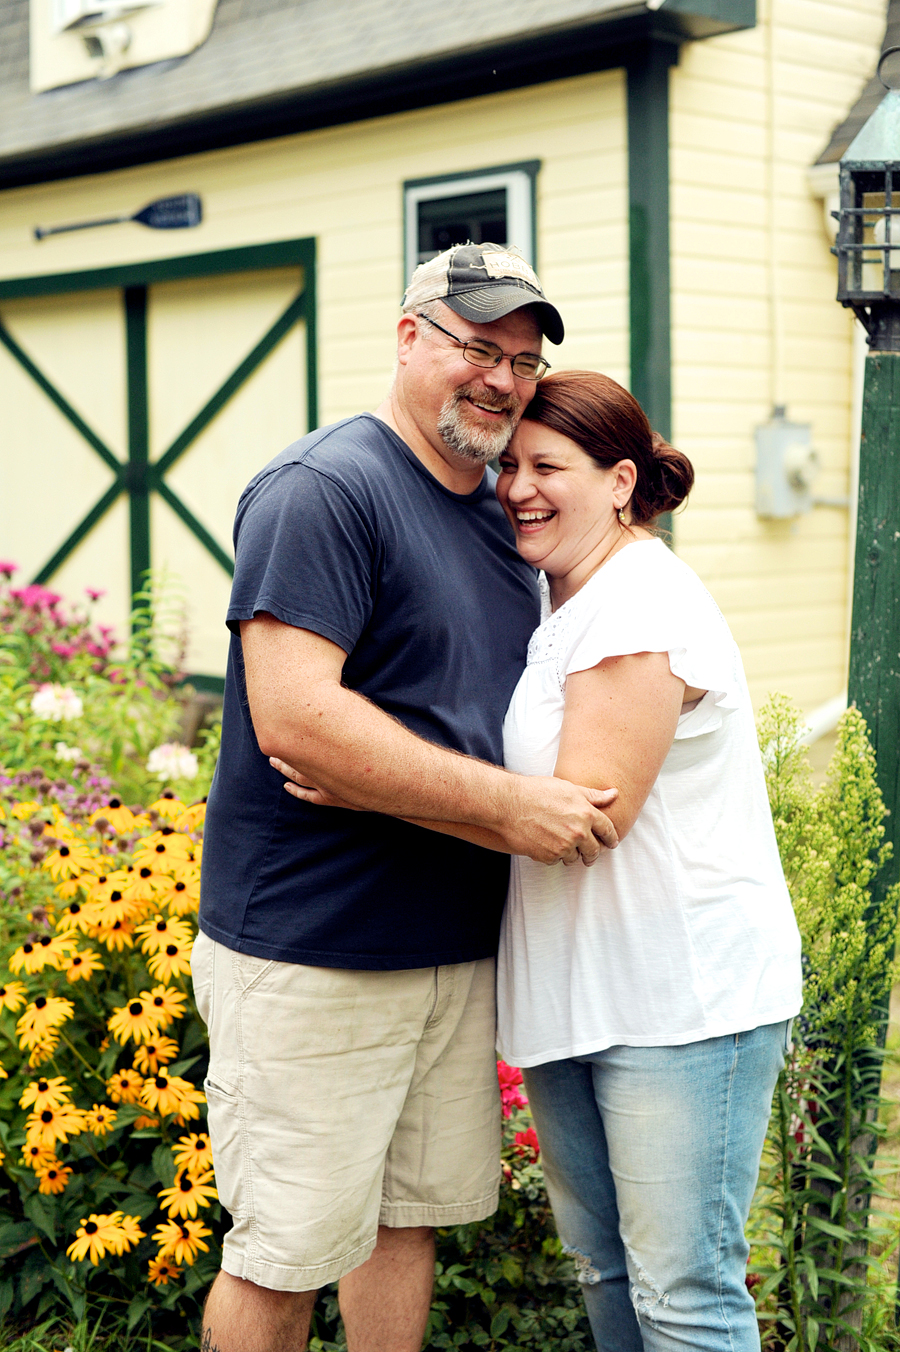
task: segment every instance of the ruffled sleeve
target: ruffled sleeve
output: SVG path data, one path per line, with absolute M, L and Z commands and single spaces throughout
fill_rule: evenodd
M 594 667 L 608 657 L 644 652 L 667 652 L 671 672 L 690 686 L 708 691 L 698 705 L 680 718 L 675 740 L 700 735 L 720 726 L 725 714 L 742 706 L 748 699 L 739 652 L 723 616 L 698 577 L 659 540 L 630 544 L 599 570 L 556 616 L 565 621 L 557 650 L 558 674 L 563 690 L 567 675 Z

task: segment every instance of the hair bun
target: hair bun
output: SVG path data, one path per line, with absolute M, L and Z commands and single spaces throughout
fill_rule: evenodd
M 673 447 L 659 432 L 652 431 L 652 448 L 655 472 L 653 485 L 646 496 L 653 515 L 673 510 L 683 502 L 690 492 L 694 482 L 694 470 L 688 457 Z

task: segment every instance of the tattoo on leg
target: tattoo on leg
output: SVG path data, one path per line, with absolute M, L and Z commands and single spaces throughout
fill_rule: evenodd
M 202 1336 L 201 1352 L 218 1352 L 218 1346 L 212 1342 L 212 1337 L 211 1330 L 207 1327 Z

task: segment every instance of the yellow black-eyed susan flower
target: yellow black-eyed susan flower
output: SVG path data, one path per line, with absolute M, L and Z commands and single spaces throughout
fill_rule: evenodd
M 185 1171 L 177 1174 L 173 1187 L 159 1190 L 158 1198 L 159 1204 L 170 1217 L 193 1217 L 197 1215 L 198 1207 L 208 1207 L 217 1197 L 216 1187 L 212 1184 L 213 1174 L 209 1172 L 193 1177 Z
M 107 923 L 98 923 L 96 938 L 107 946 L 110 951 L 123 951 L 125 947 L 133 947 L 134 940 L 132 936 L 133 926 L 132 921 L 122 918 L 116 918 Z
M 120 1254 L 131 1246 L 131 1241 L 127 1239 L 121 1225 L 122 1212 L 110 1214 L 91 1214 L 89 1218 L 82 1218 L 80 1227 L 76 1232 L 76 1240 L 65 1250 L 72 1261 L 81 1261 L 87 1256 L 95 1267 L 105 1256 L 107 1252 Z
M 55 1147 L 57 1142 L 64 1143 L 72 1136 L 80 1134 L 84 1129 L 84 1115 L 73 1103 L 64 1103 L 55 1107 L 46 1107 L 41 1110 L 30 1113 L 25 1123 L 26 1145 L 41 1145 L 47 1148 Z
M 140 1099 L 140 1093 L 144 1082 L 142 1076 L 132 1069 L 119 1070 L 107 1080 L 107 1092 L 113 1103 L 138 1103 Z
M 117 1211 L 111 1218 L 116 1224 L 119 1232 L 115 1237 L 113 1242 L 117 1253 L 121 1255 L 135 1245 L 145 1236 L 140 1227 L 140 1218 Z
M 208 1133 L 193 1133 L 180 1137 L 173 1152 L 176 1168 L 183 1169 L 195 1176 L 206 1172 L 212 1168 L 213 1161 L 211 1145 Z
M 0 986 L 0 1010 L 8 1010 L 16 1013 L 26 1001 L 27 989 L 24 983 L 20 981 L 10 981 Z
M 38 1171 L 39 1184 L 38 1192 L 47 1195 L 59 1194 L 65 1190 L 72 1172 L 71 1168 L 62 1164 L 58 1160 L 54 1160 L 52 1164 L 47 1165 Z
M 15 973 L 22 971 L 28 974 L 36 974 L 48 966 L 58 968 L 63 956 L 58 947 L 54 947 L 50 935 L 45 935 L 38 939 L 26 942 L 17 949 L 9 959 L 9 969 Z
M 89 980 L 95 972 L 104 970 L 104 964 L 99 955 L 93 949 L 76 949 L 71 955 L 65 971 L 67 979 L 71 984 L 81 980 Z
M 156 812 L 158 816 L 172 823 L 176 822 L 185 812 L 185 804 L 176 797 L 163 797 L 157 800 L 147 809 L 148 813 Z
M 141 997 L 136 997 L 114 1012 L 108 1021 L 109 1032 L 123 1045 L 130 1038 L 139 1043 L 155 1038 L 159 1030 L 159 1017 L 146 1000 Z
M 165 1116 L 176 1114 L 189 1118 L 200 1116 L 197 1104 L 205 1102 L 205 1096 L 188 1081 L 178 1076 L 170 1076 L 166 1067 L 159 1067 L 158 1072 L 144 1081 L 139 1100 L 153 1111 Z
M 82 900 L 77 899 L 69 902 L 64 908 L 56 924 L 56 928 L 59 933 L 71 935 L 75 930 L 87 934 L 92 926 L 91 913 Z M 82 885 L 85 880 L 81 879 Z
M 33 1107 L 36 1112 L 46 1107 L 58 1107 L 70 1099 L 72 1091 L 64 1077 L 57 1076 L 50 1078 L 41 1078 L 28 1084 L 19 1100 L 19 1106 L 23 1108 Z
M 36 1143 L 23 1146 L 21 1158 L 23 1164 L 37 1172 L 43 1167 L 51 1165 L 56 1159 L 54 1147 L 46 1147 Z
M 10 809 L 10 815 L 18 820 L 27 820 L 41 810 L 42 804 L 36 801 L 28 800 L 18 803 L 14 803 Z
M 163 884 L 158 890 L 156 899 L 160 906 L 166 907 L 172 915 L 182 916 L 194 913 L 199 909 L 200 890 L 199 881 L 199 871 L 194 864 L 186 866 L 196 875 L 189 878 L 182 876 L 166 877 Z M 179 870 L 179 876 L 183 871 Z
M 41 995 L 27 1006 L 17 1022 L 17 1031 L 20 1048 L 34 1047 L 50 1033 L 72 1017 L 74 1010 L 74 1003 L 65 997 L 47 996 Z
M 187 999 L 186 995 L 176 989 L 161 984 L 154 987 L 148 992 L 141 992 L 141 998 L 146 998 L 147 1003 L 156 1014 L 161 1027 L 166 1027 L 174 1021 L 183 1018 Z
M 87 846 L 73 839 L 69 842 L 64 842 L 46 856 L 42 862 L 42 867 L 50 873 L 54 880 L 58 882 L 67 879 L 75 878 L 82 873 L 94 871 L 98 861 L 92 850 Z
M 193 935 L 190 927 L 186 922 L 170 916 L 165 917 L 158 913 L 153 918 L 136 927 L 135 933 L 143 936 L 141 947 L 143 952 L 152 954 L 162 951 L 168 944 L 172 943 L 182 946 L 190 946 L 193 940 Z
M 148 1261 L 148 1280 L 158 1287 L 166 1286 L 169 1281 L 179 1280 L 183 1271 L 167 1258 L 158 1257 Z
M 34 1069 L 53 1058 L 56 1052 L 59 1041 L 58 1035 L 53 1032 L 49 1032 L 37 1039 L 32 1046 L 28 1058 L 27 1064 L 30 1069 Z
M 190 806 L 173 824 L 177 832 L 190 833 L 195 831 L 204 823 L 207 805 L 205 800 Z
M 171 941 L 148 958 L 147 967 L 152 976 L 165 980 L 189 973 L 191 969 L 191 961 L 192 939 L 187 942 Z
M 92 1108 L 84 1112 L 84 1127 L 85 1131 L 95 1136 L 106 1136 L 116 1127 L 117 1115 L 115 1110 L 107 1105 L 94 1104 Z
M 136 846 L 134 854 L 135 864 L 138 867 L 145 865 L 150 866 L 156 871 L 161 871 L 176 861 L 190 859 L 195 853 L 195 842 L 187 835 L 173 831 L 169 826 L 146 837 Z
M 92 826 L 100 819 L 107 821 L 119 835 L 126 835 L 134 829 L 136 822 L 136 818 L 129 808 L 124 806 L 119 798 L 112 797 L 105 806 L 93 813 L 89 819 Z
M 133 1062 L 136 1069 L 146 1075 L 155 1075 L 160 1067 L 175 1058 L 180 1050 L 178 1044 L 173 1038 L 157 1035 L 149 1041 L 136 1047 Z
M 204 1237 L 211 1235 L 212 1231 L 199 1220 L 169 1221 L 156 1227 L 152 1239 L 158 1244 L 159 1258 L 172 1258 L 177 1265 L 192 1265 L 199 1251 L 209 1252 L 209 1247 L 204 1241 Z

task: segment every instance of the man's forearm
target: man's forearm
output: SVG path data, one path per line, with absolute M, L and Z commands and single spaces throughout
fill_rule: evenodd
M 309 777 L 310 782 L 360 809 L 394 816 L 452 822 L 462 821 L 491 830 L 499 827 L 513 809 L 515 779 L 500 768 L 427 742 L 357 692 L 325 682 L 303 692 L 294 718 L 254 713 L 257 736 L 263 754 L 278 756 Z

